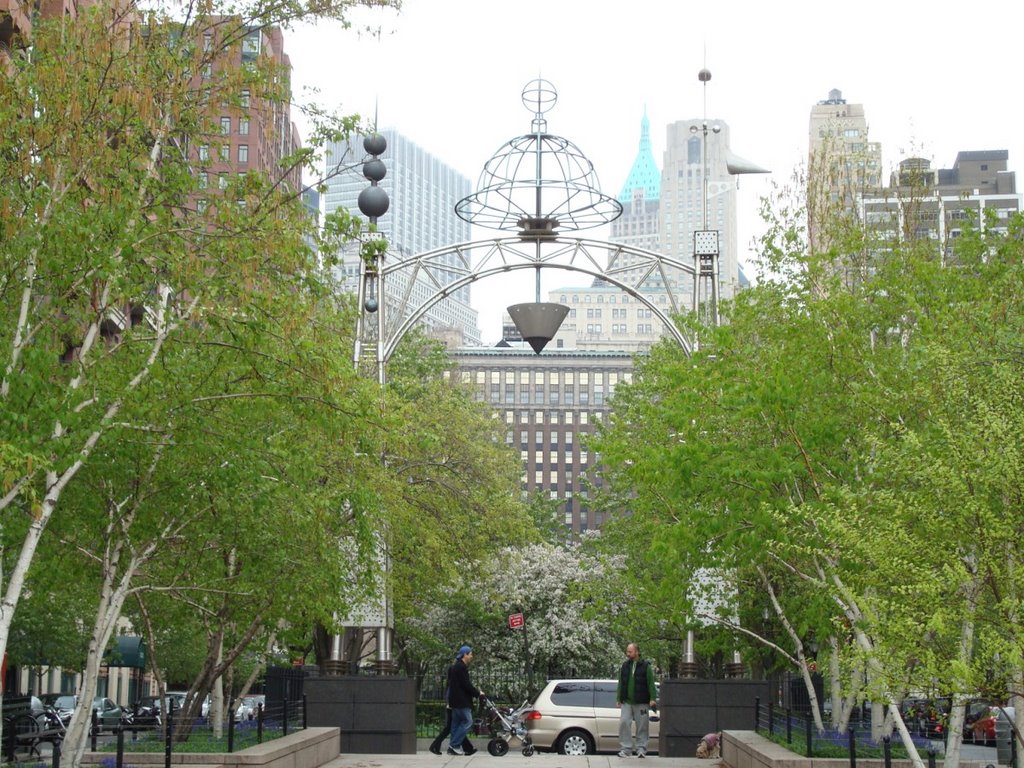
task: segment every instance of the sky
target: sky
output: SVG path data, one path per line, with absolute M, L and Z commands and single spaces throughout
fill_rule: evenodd
M 705 116 L 730 125 L 732 152 L 772 171 L 766 176 L 740 176 L 738 198 L 739 259 L 751 273 L 755 239 L 763 232 L 758 203 L 806 162 L 810 108 L 836 87 L 847 101 L 865 106 L 871 141 L 881 141 L 885 176 L 903 158 L 922 155 L 936 167 L 951 167 L 959 150 L 1009 149 L 1009 169 L 1024 172 L 1024 101 L 1020 97 L 1024 2 L 1003 0 L 974 4 L 863 0 L 856 3 L 644 0 L 614 3 L 602 0 L 403 0 L 402 10 L 356 8 L 350 30 L 336 23 L 290 29 L 284 44 L 292 63 L 295 99 L 378 119 L 379 127 L 392 127 L 472 180 L 474 190 L 485 163 L 508 140 L 531 132 L 531 116 L 520 100 L 525 85 L 539 76 L 553 83 L 559 102 L 547 115 L 549 132 L 569 139 L 592 161 L 604 193 L 616 197 L 637 153 L 642 115 L 648 115 L 655 159 L 660 167 L 668 123 Z M 533 278 L 525 271 L 473 283 L 472 290 L 485 343 L 500 339 L 500 315 L 505 304 L 533 300 Z M 561 270 L 542 272 L 543 291 L 586 281 Z M 696 76 L 703 66 L 713 74 L 705 89 Z M 581 236 L 606 238 L 607 230 L 592 230 Z M 380 29 L 376 35 L 358 31 L 365 25 Z M 482 229 L 473 238 L 496 236 Z

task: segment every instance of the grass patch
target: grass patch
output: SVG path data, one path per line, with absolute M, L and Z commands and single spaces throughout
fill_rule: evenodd
M 228 753 L 228 740 L 226 734 L 220 738 L 216 738 L 212 731 L 194 731 L 186 741 L 173 743 L 171 752 L 180 753 Z M 165 750 L 165 740 L 155 735 L 147 735 L 135 741 L 125 739 L 124 752 L 161 753 Z M 256 728 L 240 728 L 235 731 L 233 746 L 235 752 L 259 744 Z M 262 743 L 284 736 L 283 728 L 263 728 Z M 99 752 L 116 752 L 116 741 L 99 746 Z
M 848 734 L 834 731 L 827 731 L 822 736 L 812 735 L 812 758 L 832 758 L 849 759 Z M 794 731 L 792 741 L 787 741 L 784 732 L 768 733 L 760 729 L 758 733 L 775 743 L 801 756 L 808 756 L 806 741 L 803 733 L 798 734 Z M 863 736 L 858 736 L 855 747 L 856 757 L 868 759 L 875 758 L 880 759 L 884 758 L 884 748 L 882 743 L 872 742 Z M 893 760 L 910 759 L 904 744 L 897 739 L 890 742 L 890 755 Z M 932 743 L 927 741 L 919 743 L 915 740 L 920 755 L 925 756 Z

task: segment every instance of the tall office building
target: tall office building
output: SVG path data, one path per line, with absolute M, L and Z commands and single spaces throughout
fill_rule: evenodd
M 868 140 L 868 126 L 863 105 L 847 103 L 839 89 L 832 89 L 828 97 L 812 107 L 809 122 L 809 150 L 807 182 L 808 228 L 811 249 L 816 251 L 826 249 L 829 244 L 825 231 L 828 222 L 841 221 L 845 217 L 856 215 L 858 199 L 882 186 L 881 167 L 881 144 Z
M 660 231 L 660 246 L 662 254 L 689 262 L 693 257 L 695 232 L 701 230 L 716 230 L 719 234 L 719 273 L 720 295 L 722 299 L 733 298 L 739 286 L 736 198 L 736 181 L 728 172 L 727 161 L 730 151 L 730 128 L 723 120 L 690 119 L 676 122 L 668 126 L 662 173 Z M 692 277 L 677 271 L 674 278 L 680 293 L 692 297 Z M 709 127 L 705 137 L 703 128 L 705 121 Z
M 388 171 L 380 185 L 389 195 L 390 209 L 377 223 L 388 243 L 386 263 L 471 240 L 471 225 L 454 214 L 455 203 L 471 194 L 471 181 L 420 147 L 396 130 L 390 128 L 379 131 L 387 141 L 387 149 L 381 157 Z M 357 195 L 370 183 L 358 171 L 365 156 L 361 138 L 350 143 L 340 142 L 330 145 L 327 152 L 327 188 L 324 198 L 327 215 L 343 207 L 358 215 Z M 434 304 L 421 321 L 426 328 L 449 343 L 453 335 L 461 336 L 463 345 L 477 345 L 481 343 L 477 312 L 470 305 L 470 285 L 453 290 L 450 296 Z M 436 293 L 437 287 L 423 279 L 417 279 L 411 286 L 394 282 L 388 284 L 386 300 L 393 302 L 408 291 L 412 303 L 417 306 Z M 360 262 L 357 248 L 342 253 L 345 288 L 357 291 Z M 458 266 L 456 256 L 452 253 L 448 258 L 453 267 Z
M 519 449 L 523 467 L 521 486 L 523 495 L 539 494 L 558 506 L 564 524 L 577 533 L 598 528 L 605 520 L 604 515 L 591 507 L 591 494 L 601 481 L 594 472 L 599 462 L 585 444 L 585 439 L 611 411 L 608 402 L 618 384 L 632 381 L 633 360 L 629 354 L 618 352 L 546 351 L 540 356 L 527 348 L 462 348 L 449 353 L 456 367 L 449 375 L 474 389 L 477 401 L 488 402 L 505 424 L 505 443 Z
M 652 151 L 649 120 L 645 112 L 641 122 L 641 133 L 637 155 L 618 196 L 623 208 L 622 215 L 611 223 L 611 240 L 646 250 L 658 251 L 659 226 L 658 221 L 662 179 Z

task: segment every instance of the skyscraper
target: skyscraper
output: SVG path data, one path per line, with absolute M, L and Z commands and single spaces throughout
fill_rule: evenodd
M 812 252 L 828 248 L 829 240 L 825 231 L 828 224 L 856 214 L 857 200 L 867 193 L 881 187 L 881 144 L 868 141 L 868 126 L 863 105 L 847 103 L 839 89 L 832 89 L 828 97 L 812 107 L 809 122 L 809 150 L 807 184 L 808 230 Z
M 695 231 L 714 230 L 719 233 L 719 270 L 720 298 L 733 298 L 739 285 L 739 277 L 736 217 L 736 182 L 728 172 L 727 161 L 730 151 L 730 132 L 727 124 L 720 120 L 689 119 L 668 125 L 662 173 L 660 231 L 660 250 L 664 255 L 687 261 L 693 258 Z M 692 295 L 692 277 L 677 271 L 673 276 L 681 293 Z M 709 128 L 704 132 L 705 122 Z
M 388 243 L 387 260 L 411 258 L 419 254 L 471 240 L 471 226 L 454 213 L 455 203 L 471 194 L 471 181 L 394 129 L 388 128 L 380 131 L 388 143 L 382 158 L 388 173 L 379 185 L 389 194 L 390 210 L 377 222 Z M 325 213 L 329 214 L 343 207 L 358 215 L 357 196 L 369 184 L 355 168 L 365 155 L 361 138 L 352 142 L 339 142 L 327 147 L 327 190 L 325 196 Z M 466 345 L 480 344 L 478 313 L 470 307 L 470 285 L 455 290 L 446 298 L 433 305 L 423 318 L 423 324 L 432 331 L 447 336 L 455 329 L 460 332 Z M 410 291 L 411 300 L 417 306 L 436 293 L 436 287 L 418 279 L 412 286 L 388 285 L 388 299 Z M 358 250 L 342 253 L 342 268 L 346 278 L 345 287 L 353 291 L 357 290 L 359 262 Z M 457 266 L 456 255 L 448 256 L 453 267 Z

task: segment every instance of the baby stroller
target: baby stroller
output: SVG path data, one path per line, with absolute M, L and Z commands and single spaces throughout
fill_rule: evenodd
M 526 709 L 528 702 L 515 711 L 509 708 L 498 708 L 490 699 L 482 696 L 480 700 L 484 714 L 482 719 L 491 737 L 487 745 L 488 753 L 493 756 L 500 757 L 508 753 L 511 741 L 516 738 L 521 742 L 523 756 L 533 756 L 535 749 L 521 716 Z

